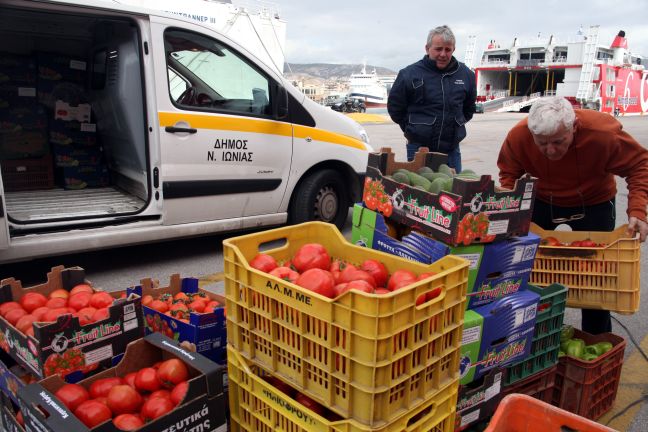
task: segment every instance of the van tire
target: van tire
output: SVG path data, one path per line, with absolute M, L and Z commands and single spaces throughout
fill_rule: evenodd
M 343 228 L 346 222 L 350 205 L 349 195 L 345 187 L 344 181 L 340 173 L 331 169 L 324 169 L 312 173 L 301 182 L 294 192 L 289 212 L 289 220 L 291 224 L 295 224 L 314 220 L 327 222 L 335 224 L 339 229 Z

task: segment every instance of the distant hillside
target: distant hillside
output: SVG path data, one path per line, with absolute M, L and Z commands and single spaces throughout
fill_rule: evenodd
M 284 74 L 307 75 L 324 79 L 347 78 L 353 73 L 358 73 L 362 71 L 363 64 L 330 64 L 324 63 L 302 64 L 286 63 L 284 69 Z M 370 65 L 366 65 L 366 71 L 371 72 L 375 68 L 378 75 L 396 75 L 396 72 L 384 67 Z

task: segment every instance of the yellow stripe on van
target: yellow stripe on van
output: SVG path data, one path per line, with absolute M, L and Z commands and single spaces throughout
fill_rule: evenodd
M 304 138 L 309 137 L 317 141 L 322 141 L 351 147 L 361 149 L 365 148 L 361 141 L 348 136 L 316 128 L 274 121 L 222 116 L 168 112 L 158 112 L 160 127 L 175 126 L 177 122 L 184 121 L 190 124 L 191 128 L 201 129 L 226 130 L 288 136 L 292 135 L 294 125 L 294 134 L 295 138 Z

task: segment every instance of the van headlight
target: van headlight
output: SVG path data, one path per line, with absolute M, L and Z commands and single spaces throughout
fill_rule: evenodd
M 358 132 L 360 138 L 365 145 L 369 151 L 373 151 L 373 149 L 370 145 L 370 140 L 368 135 L 365 129 L 361 128 Z

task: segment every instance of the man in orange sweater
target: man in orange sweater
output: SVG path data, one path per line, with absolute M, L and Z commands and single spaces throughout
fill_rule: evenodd
M 616 213 L 615 204 L 616 188 L 615 175 L 625 178 L 628 188 L 628 235 L 633 236 L 638 233 L 642 242 L 648 237 L 647 209 L 648 201 L 648 150 L 623 130 L 621 123 L 608 114 L 589 110 L 574 110 L 569 102 L 561 97 L 546 97 L 534 103 L 527 118 L 519 122 L 508 134 L 501 148 L 497 163 L 500 170 L 500 184 L 506 188 L 512 188 L 516 180 L 526 172 L 538 178 L 537 198 L 534 204 L 533 221 L 544 229 L 552 230 L 565 222 L 575 231 L 610 231 L 616 228 Z M 582 329 L 592 335 L 611 331 L 610 311 L 584 309 L 582 316 Z

